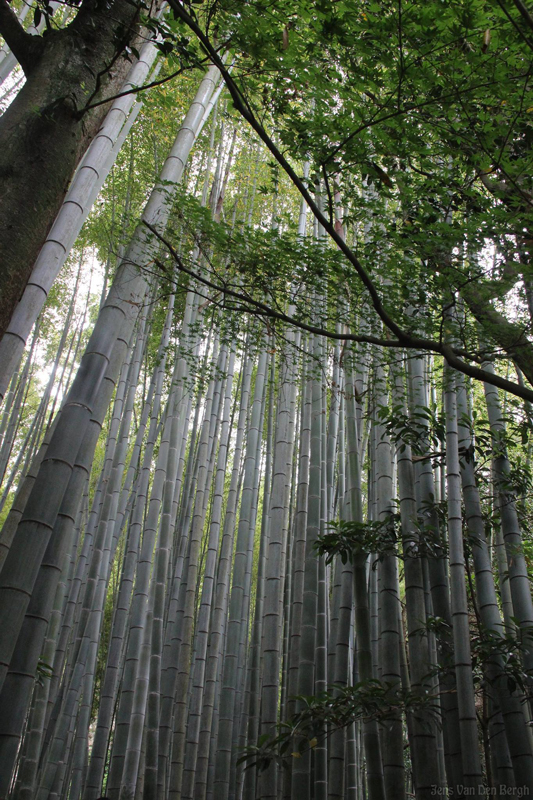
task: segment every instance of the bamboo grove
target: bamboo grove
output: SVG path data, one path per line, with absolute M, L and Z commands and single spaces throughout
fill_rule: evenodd
M 532 407 L 531 142 L 533 20 L 522 1 L 494 3 L 263 2 L 171 3 L 142 8 L 140 39 L 125 42 L 127 60 L 112 78 L 101 121 L 87 142 L 28 274 L 0 343 L 0 799 L 21 800 L 422 800 L 437 796 L 524 797 L 533 792 Z M 33 79 L 22 55 L 30 35 L 47 43 L 92 10 L 86 3 L 40 3 L 0 8 L 0 107 L 6 119 Z M 15 22 L 26 38 L 17 45 Z

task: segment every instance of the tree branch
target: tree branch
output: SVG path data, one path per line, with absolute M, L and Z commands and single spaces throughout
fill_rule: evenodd
M 510 14 L 502 0 L 497 0 L 498 4 L 504 13 L 507 18 L 511 23 L 521 37 L 526 43 L 529 48 L 533 50 L 533 44 L 529 38 L 524 34 L 520 27 L 513 18 Z
M 530 383 L 533 382 L 533 347 L 523 327 L 518 324 L 511 322 L 496 310 L 487 299 L 483 291 L 483 284 L 469 283 L 462 288 L 461 294 L 472 314 L 486 332 L 506 351 L 508 355 L 522 371 Z
M 533 17 L 532 17 L 522 1 L 523 0 L 513 0 L 514 4 L 532 31 L 533 29 Z
M 25 31 L 20 24 L 15 14 L 8 4 L 6 0 L 0 0 L 0 33 L 16 58 L 26 75 L 30 73 L 42 48 L 42 40 L 38 37 L 33 36 Z
M 127 95 L 139 93 L 164 84 L 182 74 L 187 70 L 196 68 L 196 64 L 195 67 L 184 67 L 175 71 L 168 76 L 161 79 L 155 80 L 145 85 L 132 88 L 111 96 L 99 101 L 87 105 L 78 112 L 79 118 L 88 111 L 92 109 L 113 101 Z
M 146 226 L 168 250 L 177 264 L 180 271 L 217 292 L 244 302 L 252 313 L 278 320 L 315 334 L 336 340 L 362 342 L 384 347 L 401 348 L 405 347 L 404 343 L 395 339 L 384 339 L 372 336 L 347 333 L 338 333 L 303 322 L 276 310 L 264 303 L 234 290 L 223 284 L 216 283 L 198 274 L 187 267 L 177 252 L 167 240 L 151 225 L 147 221 L 143 221 Z M 445 357 L 450 366 L 475 379 L 480 380 L 509 392 L 526 400 L 533 401 L 533 391 L 490 372 L 469 364 L 458 357 L 453 347 L 449 345 L 428 340 L 416 340 L 420 342 L 426 342 L 426 346 L 418 346 L 417 349 L 435 352 Z M 167 271 L 160 261 L 154 260 L 161 270 Z

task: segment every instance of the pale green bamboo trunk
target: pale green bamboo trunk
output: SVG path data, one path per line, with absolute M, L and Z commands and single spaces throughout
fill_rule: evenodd
M 472 554 L 475 570 L 477 602 L 481 619 L 486 633 L 505 637 L 505 628 L 499 611 L 490 558 L 485 533 L 485 524 L 481 511 L 481 506 L 475 478 L 474 464 L 471 458 L 463 457 L 460 462 L 466 521 L 470 533 L 473 538 Z M 520 689 L 510 692 L 504 665 L 503 654 L 496 652 L 491 655 L 485 668 L 489 685 L 488 690 L 494 693 L 501 709 L 504 729 L 494 744 L 496 754 L 502 746 L 506 736 L 516 778 L 516 786 L 533 786 L 533 756 L 530 733 L 527 729 L 522 707 L 526 699 Z M 459 446 L 463 452 L 471 452 L 472 442 L 470 430 L 464 423 L 469 419 L 463 376 L 457 376 L 457 404 L 460 423 L 458 430 Z M 509 781 L 506 777 L 502 785 Z
M 251 418 L 247 435 L 241 507 L 237 535 L 231 594 L 229 605 L 229 612 L 220 705 L 215 775 L 215 792 L 225 798 L 230 794 L 231 748 L 236 701 L 240 632 L 245 619 L 244 599 L 248 545 L 250 534 L 250 518 L 252 507 L 253 489 L 261 413 L 267 358 L 266 349 L 261 349 L 255 380 L 254 399 Z
M 448 370 L 446 374 L 445 406 L 446 414 L 446 454 L 448 526 L 450 569 L 450 588 L 455 669 L 460 727 L 460 738 L 463 757 L 463 769 L 465 784 L 473 796 L 483 796 L 483 780 L 478 745 L 478 736 L 470 644 L 470 635 L 465 577 L 465 567 L 462 528 L 461 497 L 457 424 L 457 412 L 455 388 L 452 373 Z
M 278 709 L 281 657 L 283 579 L 284 575 L 284 552 L 287 533 L 288 515 L 288 505 L 292 467 L 293 441 L 293 421 L 295 410 L 295 358 L 289 351 L 286 363 L 282 365 L 278 391 L 273 462 L 273 472 L 269 514 L 270 518 L 270 534 L 266 558 L 265 579 L 265 594 L 262 649 L 263 655 L 263 671 L 261 721 L 261 732 L 273 735 L 278 716 Z M 259 776 L 257 795 L 262 800 L 273 800 L 277 798 L 279 774 L 277 764 L 273 763 Z M 293 343 L 298 337 L 293 332 L 289 332 L 289 342 Z
M 239 477 L 246 420 L 248 409 L 253 364 L 248 356 L 242 367 L 243 373 L 236 438 L 230 484 L 227 498 L 214 599 L 207 659 L 202 714 L 200 725 L 198 750 L 195 781 L 195 797 L 202 798 L 206 797 L 209 785 L 214 786 L 214 771 L 209 782 L 209 755 L 212 735 L 217 733 L 219 715 L 215 711 L 221 680 L 222 660 L 221 655 L 224 648 L 224 638 L 229 595 L 230 574 L 235 530 L 235 522 L 239 489 Z
M 396 451 L 398 486 L 400 503 L 402 546 L 404 557 L 405 591 L 410 688 L 423 699 L 432 693 L 435 688 L 430 676 L 432 665 L 428 638 L 424 580 L 420 536 L 417 517 L 414 472 L 410 444 L 399 441 Z M 437 715 L 439 710 L 436 697 L 435 702 L 425 710 L 421 708 L 414 710 L 410 717 L 409 735 L 415 792 L 417 798 L 427 798 L 434 796 L 435 788 L 445 786 L 445 776 L 439 774 L 437 754 Z M 405 387 L 402 372 L 404 361 L 398 357 L 395 369 L 393 394 L 394 404 L 405 413 L 407 409 Z

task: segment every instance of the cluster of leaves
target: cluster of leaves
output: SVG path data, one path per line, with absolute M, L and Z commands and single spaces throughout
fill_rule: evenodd
M 377 416 L 383 425 L 392 442 L 398 446 L 399 452 L 405 452 L 406 447 L 410 446 L 413 455 L 427 458 L 443 455 L 440 451 L 445 437 L 445 421 L 442 413 L 431 408 L 423 407 L 416 407 L 411 413 L 407 413 L 401 404 L 396 404 L 391 407 L 382 406 L 377 412 Z M 430 452 L 436 449 L 437 453 Z
M 35 28 L 39 28 L 42 20 L 44 19 L 47 28 L 50 28 L 52 23 L 52 18 L 54 14 L 54 9 L 47 0 L 41 0 L 36 3 L 33 14 L 33 24 Z M 66 4 L 75 6 L 79 4 L 79 0 L 70 0 L 72 1 Z
M 418 517 L 415 524 L 418 535 L 417 546 L 419 554 L 434 558 L 446 558 L 448 553 L 447 537 L 442 534 L 447 529 L 448 513 L 446 500 L 437 501 L 433 496 L 421 503 L 418 512 Z
M 140 3 L 146 13 L 142 17 L 142 25 L 153 33 L 156 40 L 156 46 L 164 56 L 171 56 L 174 66 L 178 65 L 182 69 L 189 69 L 201 66 L 202 60 L 196 40 L 179 28 L 171 17 L 163 17 L 155 18 L 150 15 L 150 8 L 144 3 Z
M 502 632 L 483 628 L 473 631 L 471 637 L 472 661 L 475 681 L 480 684 L 488 678 L 487 668 L 493 665 L 492 680 L 506 680 L 508 690 L 512 693 L 518 689 L 527 695 L 530 693 L 531 677 L 523 668 L 523 653 L 525 648 L 529 649 L 533 642 L 533 629 L 521 629 L 517 627 L 516 630 Z
M 312 749 L 327 735 L 326 731 L 342 728 L 357 720 L 367 721 L 372 720 L 384 721 L 405 712 L 414 713 L 423 709 L 436 712 L 435 697 L 428 693 L 416 693 L 393 686 L 389 683 L 374 679 L 357 683 L 352 686 L 334 685 L 331 689 L 316 696 L 299 696 L 295 698 L 300 708 L 289 720 L 279 724 L 277 735 L 263 734 L 256 745 L 247 747 L 238 762 L 263 772 L 274 761 L 287 768 L 289 758 L 300 758 L 307 750 Z
M 524 535 L 524 550 L 531 562 L 531 539 L 528 534 L 531 522 L 531 506 L 533 498 L 533 479 L 530 461 L 528 456 L 531 431 L 531 423 L 527 409 L 516 407 L 501 417 L 502 427 L 495 431 L 483 415 L 473 414 L 473 418 L 463 417 L 460 421 L 461 427 L 469 432 L 460 446 L 460 457 L 467 462 L 474 462 L 480 487 L 487 486 L 488 490 L 483 497 L 483 514 L 487 525 L 496 528 L 500 525 L 500 515 L 499 502 L 495 502 L 495 488 L 492 481 L 491 469 L 494 459 L 502 458 L 503 473 L 498 480 L 498 492 L 509 501 L 514 501 Z
M 391 514 L 386 518 L 380 521 L 371 521 L 364 523 L 355 521 L 337 520 L 329 523 L 327 532 L 318 536 L 314 545 L 317 555 L 325 555 L 327 564 L 331 563 L 336 555 L 340 556 L 342 563 L 351 562 L 358 556 L 372 553 L 377 555 L 378 560 L 382 560 L 385 556 L 393 554 L 398 555 L 398 543 L 400 539 L 399 522 L 399 515 Z
M 36 682 L 39 686 L 43 686 L 45 680 L 50 680 L 53 676 L 53 667 L 41 658 L 39 658 L 37 666 L 36 675 Z
M 427 502 L 423 505 L 419 519 L 411 521 L 412 530 L 403 530 L 399 513 L 391 513 L 383 520 L 366 522 L 335 520 L 329 523 L 326 532 L 319 535 L 314 545 L 317 555 L 325 555 L 327 565 L 337 556 L 341 557 L 342 563 L 353 562 L 358 556 L 372 554 L 376 556 L 374 567 L 388 555 L 393 555 L 400 559 L 425 557 L 442 558 L 447 557 L 447 545 L 441 534 L 441 530 L 446 528 L 447 516 L 446 503 Z
M 286 315 L 289 303 L 294 306 L 293 319 L 301 323 L 312 324 L 333 330 L 338 322 L 350 323 L 350 312 L 335 301 L 320 308 L 308 302 L 318 290 L 333 298 L 346 295 L 349 274 L 346 263 L 338 251 L 310 238 L 301 239 L 294 228 L 282 231 L 257 228 L 243 228 L 239 225 L 213 221 L 211 210 L 203 207 L 190 193 L 182 192 L 177 200 L 173 228 L 180 231 L 181 257 L 187 268 L 196 274 L 201 275 L 198 265 L 188 257 L 184 242 L 189 242 L 189 254 L 199 247 L 205 266 L 205 276 L 220 289 L 220 294 L 213 298 L 227 310 L 245 311 L 269 318 L 268 309 Z M 270 324 L 275 325 L 275 316 L 270 315 Z M 173 269 L 170 258 L 167 268 L 169 272 Z M 256 302 L 265 304 L 266 310 L 259 307 Z M 235 292 L 237 297 L 228 293 Z

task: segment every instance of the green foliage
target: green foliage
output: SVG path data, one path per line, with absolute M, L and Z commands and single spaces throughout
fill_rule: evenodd
M 315 696 L 299 696 L 295 698 L 301 709 L 287 721 L 279 723 L 277 735 L 262 734 L 256 745 L 245 748 L 244 754 L 237 762 L 245 764 L 247 769 L 254 767 L 260 772 L 266 769 L 274 760 L 287 769 L 289 759 L 301 757 L 304 752 L 315 747 L 324 736 L 324 729 L 334 730 L 345 727 L 356 720 L 366 721 L 377 720 L 382 722 L 397 717 L 398 713 L 415 713 L 423 708 L 436 714 L 435 697 L 428 693 L 415 693 L 394 687 L 388 683 L 374 679 L 359 682 L 351 686 L 336 684 L 330 690 Z
M 517 630 L 504 632 L 482 629 L 473 631 L 471 640 L 472 650 L 472 666 L 476 676 L 475 680 L 478 684 L 487 679 L 487 667 L 496 666 L 496 680 L 506 680 L 509 692 L 514 693 L 517 689 L 529 695 L 529 685 L 532 677 L 524 671 L 522 655 L 525 648 L 530 648 L 533 637 L 533 630 L 520 630 L 517 626 Z
M 342 221 L 350 243 L 369 275 L 387 283 L 382 298 L 386 311 L 407 331 L 440 339 L 446 331 L 445 312 L 461 290 L 477 322 L 482 325 L 482 337 L 469 314 L 455 332 L 465 350 L 494 354 L 494 344 L 505 340 L 504 347 L 512 347 L 518 331 L 531 325 L 523 304 L 504 334 L 501 323 L 509 306 L 508 292 L 519 290 L 520 273 L 529 271 L 528 232 L 531 228 L 531 154 L 533 94 L 530 82 L 529 30 L 516 10 L 479 0 L 457 3 L 325 3 L 321 0 L 270 4 L 262 0 L 228 1 L 188 5 L 188 11 L 207 36 L 231 43 L 235 77 L 249 108 L 301 174 L 299 163 L 310 161 L 310 186 L 321 180 L 325 213 L 334 219 L 333 196 L 338 188 Z M 355 274 L 344 277 L 352 305 L 362 289 Z M 479 253 L 493 247 L 492 263 Z M 270 185 L 259 183 L 261 193 L 268 195 Z M 187 30 L 181 21 L 174 24 L 183 31 Z
M 342 563 L 351 562 L 359 555 L 363 555 L 371 553 L 377 554 L 378 560 L 389 554 L 398 554 L 397 549 L 399 538 L 399 515 L 390 514 L 385 520 L 362 523 L 355 521 L 338 520 L 330 523 L 328 532 L 318 536 L 314 545 L 317 555 L 326 555 L 326 564 L 331 563 L 336 555 L 340 556 Z
M 442 414 L 430 408 L 424 407 L 417 407 L 410 413 L 406 413 L 400 403 L 389 408 L 384 406 L 378 409 L 377 415 L 379 420 L 383 423 L 386 431 L 392 442 L 398 445 L 399 452 L 405 452 L 406 447 L 410 446 L 412 454 L 428 458 L 435 454 L 428 454 L 428 448 L 440 449 L 445 438 L 445 422 Z M 439 451 L 436 455 L 442 455 Z
M 42 658 L 39 658 L 37 666 L 36 677 L 36 683 L 41 686 L 43 686 L 45 680 L 50 680 L 53 676 L 53 667 L 49 664 L 45 662 Z

